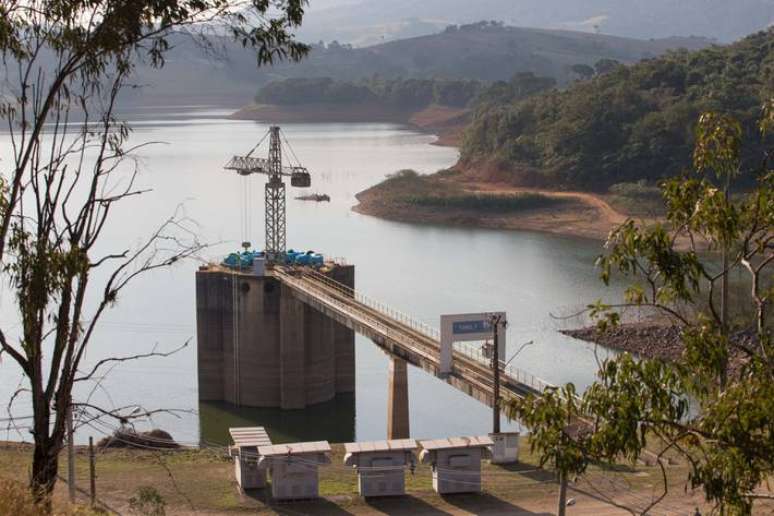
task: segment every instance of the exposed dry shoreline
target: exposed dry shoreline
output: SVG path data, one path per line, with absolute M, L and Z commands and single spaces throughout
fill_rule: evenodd
M 540 189 L 517 187 L 505 184 L 466 180 L 463 176 L 445 179 L 438 176 L 437 181 L 453 181 L 469 192 L 506 195 L 535 194 L 564 201 L 560 205 L 509 213 L 480 213 L 473 210 L 421 207 L 399 202 L 384 191 L 380 184 L 356 194 L 359 203 L 352 209 L 359 213 L 402 222 L 440 224 L 497 229 L 526 230 L 599 240 L 604 240 L 611 229 L 625 220 L 626 216 L 618 212 L 600 197 L 585 192 L 559 192 Z
M 664 360 L 670 362 L 674 362 L 681 358 L 685 347 L 681 339 L 679 326 L 649 323 L 631 323 L 624 324 L 600 334 L 595 327 L 590 327 L 561 331 L 564 335 L 600 345 L 610 349 L 631 353 L 644 358 Z M 730 375 L 738 373 L 746 358 L 741 351 L 732 351 L 729 366 Z M 745 335 L 736 335 L 733 337 L 740 340 L 748 340 L 751 336 Z

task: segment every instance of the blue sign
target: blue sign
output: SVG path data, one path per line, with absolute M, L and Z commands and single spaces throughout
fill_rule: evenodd
M 492 328 L 490 322 L 487 320 L 476 320 L 472 321 L 468 321 L 452 322 L 452 333 L 456 335 L 463 334 L 473 334 L 478 333 L 491 332 Z

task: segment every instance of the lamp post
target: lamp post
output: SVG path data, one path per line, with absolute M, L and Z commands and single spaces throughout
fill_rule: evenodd
M 493 332 L 493 349 L 492 358 L 493 380 L 493 433 L 500 433 L 500 387 L 500 374 L 499 339 L 499 328 L 507 326 L 502 314 L 494 314 L 489 317 Z

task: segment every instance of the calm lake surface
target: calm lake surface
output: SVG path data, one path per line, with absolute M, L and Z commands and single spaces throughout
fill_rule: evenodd
M 364 293 L 437 328 L 440 314 L 500 310 L 508 312 L 508 358 L 525 342 L 535 340 L 512 363 L 553 383 L 574 382 L 582 389 L 592 381 L 597 365 L 593 346 L 558 334 L 558 329 L 579 325 L 581 320 L 560 321 L 551 316 L 572 313 L 598 297 L 617 297 L 617 289 L 605 289 L 598 280 L 592 264 L 601 247 L 599 242 L 528 232 L 484 230 L 395 223 L 353 213 L 354 195 L 402 167 L 430 173 L 455 163 L 458 150 L 431 145 L 435 138 L 391 124 L 287 124 L 282 127 L 298 158 L 313 173 L 311 190 L 288 189 L 288 247 L 314 250 L 356 264 L 356 285 Z M 195 270 L 200 262 L 193 261 L 144 277 L 125 292 L 105 318 L 88 354 L 89 365 L 104 357 L 171 349 L 190 339 L 191 345 L 175 356 L 118 364 L 100 384 L 81 385 L 76 396 L 113 408 L 140 402 L 147 409 L 170 408 L 187 410 L 174 417 L 166 414 L 153 419 L 153 425 L 167 430 L 182 443 L 227 444 L 229 425 L 265 425 L 276 441 L 320 439 L 335 441 L 383 439 L 386 433 L 388 359 L 367 338 L 356 337 L 357 394 L 302 411 L 239 409 L 219 404 L 199 404 L 197 396 L 195 329 Z M 267 124 L 225 119 L 230 110 L 188 106 L 167 111 L 152 109 L 127 114 L 134 128 L 131 143 L 162 142 L 139 150 L 140 184 L 153 192 L 133 199 L 115 212 L 101 250 L 115 251 L 136 245 L 179 206 L 198 224 L 201 241 L 218 243 L 204 253 L 203 259 L 217 259 L 238 248 L 242 238 L 242 178 L 221 168 L 232 155 L 247 153 L 267 131 Z M 487 433 L 491 428 L 491 410 L 420 370 L 409 368 L 411 436 L 426 438 Z M 263 240 L 263 177 L 249 179 L 251 240 L 260 248 Z M 23 379 L 10 358 L 4 356 L 0 365 L 0 422 L 5 418 L 5 407 Z M 6 332 L 18 337 L 10 288 L 2 284 L 0 315 Z M 78 429 L 79 442 L 113 430 L 114 422 L 85 425 Z M 21 419 L 18 431 L 2 421 L 0 439 L 31 440 Z M 292 198 L 311 191 L 330 195 L 331 203 L 302 202 Z M 8 167 L 9 136 L 0 132 L 0 166 Z M 12 412 L 21 418 L 30 414 L 28 399 L 21 395 Z

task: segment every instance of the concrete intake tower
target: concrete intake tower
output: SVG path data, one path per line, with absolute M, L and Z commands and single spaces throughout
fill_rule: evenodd
M 198 381 L 199 401 L 225 401 L 238 406 L 297 409 L 331 400 L 339 393 L 352 393 L 355 389 L 354 331 L 298 300 L 292 290 L 269 274 L 254 273 L 251 269 L 240 271 L 217 265 L 208 265 L 200 268 L 196 275 Z M 330 264 L 319 271 L 337 282 L 354 289 L 354 266 Z

